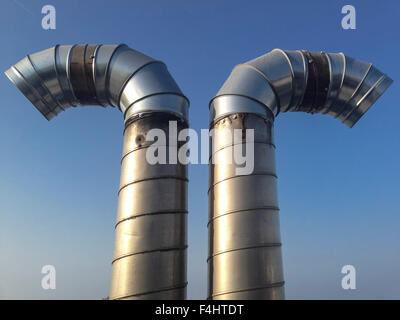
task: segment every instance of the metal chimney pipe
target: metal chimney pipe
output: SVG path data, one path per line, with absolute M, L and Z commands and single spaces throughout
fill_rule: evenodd
M 215 163 L 210 163 L 209 204 L 209 220 L 208 299 L 284 299 L 284 282 L 281 251 L 277 194 L 277 179 L 275 167 L 273 132 L 273 122 L 279 112 L 298 111 L 328 114 L 340 120 L 349 127 L 353 126 L 392 83 L 391 79 L 370 64 L 340 54 L 300 51 L 285 51 L 276 49 L 260 57 L 235 67 L 227 80 L 214 98 L 210 101 L 210 129 L 214 129 L 212 148 L 212 158 Z M 237 175 L 235 170 L 239 165 L 226 165 L 232 157 L 233 144 L 228 137 L 234 129 L 242 129 L 242 141 L 235 144 L 254 143 L 254 171 L 249 175 Z M 245 129 L 254 129 L 254 139 L 246 142 Z
M 177 121 L 177 132 L 187 127 L 189 102 L 177 85 L 162 62 L 153 59 L 122 44 L 123 45 L 89 45 L 57 46 L 28 56 L 6 71 L 7 76 L 48 120 L 67 108 L 79 105 L 96 105 L 117 107 L 124 115 L 125 125 L 118 213 L 116 225 L 114 258 L 112 264 L 112 274 L 110 299 L 185 299 L 187 282 L 186 271 L 187 223 L 187 187 L 188 179 L 186 166 L 181 164 L 160 164 L 150 165 L 146 160 L 146 149 L 153 143 L 145 140 L 147 132 L 153 128 L 162 129 L 168 135 L 169 121 Z M 178 141 L 167 139 L 167 148 L 176 146 Z

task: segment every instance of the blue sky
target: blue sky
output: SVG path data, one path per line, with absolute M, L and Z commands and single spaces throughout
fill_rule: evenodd
M 234 65 L 254 58 L 275 48 L 338 52 L 373 63 L 394 79 L 394 83 L 352 130 L 329 116 L 289 113 L 278 115 L 275 127 L 277 166 L 286 293 L 288 299 L 321 299 L 400 298 L 400 189 L 399 70 L 400 43 L 396 37 L 400 29 L 400 5 L 398 1 L 313 1 L 309 0 L 251 1 L 222 0 L 116 1 L 54 1 L 2 0 L 0 6 L 0 71 L 4 71 L 26 55 L 59 44 L 90 43 L 124 43 L 150 56 L 164 61 L 184 93 L 191 100 L 190 125 L 197 130 L 208 127 L 208 103 L 226 79 Z M 0 78 L 0 90 L 2 98 L 0 122 L 0 298 L 99 299 L 108 296 L 113 248 L 122 145 L 123 116 L 115 109 L 90 107 L 70 109 L 48 123 L 3 74 Z M 206 298 L 207 212 L 207 165 L 190 165 L 189 203 L 188 298 Z M 357 289 L 344 291 L 341 287 L 341 266 L 353 264 L 357 271 Z M 57 290 L 41 289 L 41 267 L 47 264 L 55 265 L 57 272 Z M 46 4 L 55 5 L 57 15 L 56 31 L 41 29 L 41 7 Z M 347 4 L 355 5 L 357 16 L 357 30 L 341 29 L 341 7 Z

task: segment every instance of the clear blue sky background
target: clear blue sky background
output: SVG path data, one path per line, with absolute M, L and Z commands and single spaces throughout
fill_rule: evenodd
M 182 90 L 191 99 L 190 124 L 196 130 L 208 127 L 208 103 L 227 77 L 234 65 L 256 57 L 276 48 L 339 52 L 373 63 L 393 78 L 394 83 L 362 120 L 351 130 L 329 116 L 288 113 L 280 115 L 276 121 L 277 163 L 286 290 L 288 299 L 327 298 L 400 298 L 400 154 L 399 59 L 400 3 L 396 1 L 313 1 L 309 0 L 249 1 L 224 0 L 112 1 L 54 1 L 2 0 L 0 6 L 0 71 L 4 71 L 26 55 L 59 44 L 90 43 L 123 43 L 165 62 Z M 89 107 L 70 109 L 49 123 L 8 80 L 4 75 L 0 75 L 1 110 L 0 117 L 0 298 L 98 299 L 108 296 L 117 205 L 123 125 L 122 116 L 116 109 Z M 207 165 L 190 165 L 189 205 L 188 298 L 206 298 L 207 212 Z M 52 3 L 57 9 L 57 30 L 47 32 L 41 28 L 41 7 Z M 349 292 L 341 289 L 341 266 L 353 264 L 357 271 L 357 289 Z M 41 266 L 53 264 L 57 271 L 57 290 L 41 290 Z M 355 5 L 357 12 L 357 30 L 341 29 L 341 7 L 346 4 Z

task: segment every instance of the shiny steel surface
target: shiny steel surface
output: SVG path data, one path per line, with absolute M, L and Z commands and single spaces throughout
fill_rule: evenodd
M 279 98 L 277 101 L 280 109 L 285 110 L 289 107 L 291 100 L 293 89 L 293 76 L 294 76 L 291 64 L 287 56 L 283 50 L 275 49 L 270 52 L 246 63 L 247 64 L 252 66 L 262 74 L 275 91 Z
M 166 68 L 164 64 L 126 46 L 127 45 L 97 45 L 93 57 L 93 68 L 91 72 L 96 92 L 96 102 L 104 106 L 110 105 L 119 108 L 124 112 L 130 105 L 129 117 L 141 112 L 159 110 L 175 113 L 187 121 L 189 103 Z M 49 120 L 68 107 L 82 105 L 76 96 L 70 81 L 71 77 L 70 63 L 71 53 L 77 45 L 56 45 L 55 47 L 29 55 L 5 72 L 8 77 L 45 117 Z M 155 102 L 149 104 L 149 108 L 146 107 L 146 103 L 141 103 L 138 108 L 132 108 L 133 105 L 145 98 L 159 94 L 177 95 L 175 99 L 168 98 L 165 103 L 161 97 Z M 157 104 L 158 108 L 153 107 Z
M 61 102 L 64 108 L 71 106 L 75 107 L 79 102 L 75 96 L 70 83 L 69 78 L 69 61 L 71 49 L 76 46 L 69 45 L 65 45 L 61 46 L 57 44 L 54 48 L 55 53 L 55 67 L 61 91 L 64 93 L 62 97 Z M 51 60 L 49 56 L 49 62 Z M 41 55 L 40 51 L 38 54 Z
M 329 114 L 335 117 L 339 117 L 341 113 L 346 111 L 346 106 L 350 104 L 350 99 L 356 94 L 371 67 L 371 64 L 360 61 L 347 57 L 345 57 L 345 64 L 346 70 L 344 74 L 341 88 L 339 91 L 333 104 L 332 104 L 328 113 Z
M 379 79 L 365 94 L 357 103 L 357 108 L 354 108 L 353 110 L 343 121 L 347 126 L 352 127 L 369 109 L 375 102 L 386 90 L 392 83 L 391 79 L 384 75 L 379 78 Z
M 209 120 L 210 118 L 210 123 L 217 119 L 224 117 L 233 113 L 237 113 L 248 112 L 259 114 L 263 116 L 267 116 L 270 111 L 266 110 L 265 106 L 261 103 L 243 96 L 235 95 L 227 95 L 225 96 L 221 96 L 216 99 L 211 101 L 209 107 L 210 111 Z
M 333 102 L 334 103 L 338 94 L 341 89 L 345 72 L 345 66 L 346 66 L 345 62 L 346 56 L 342 53 L 325 53 L 328 61 L 329 67 L 330 79 L 330 83 L 324 107 L 320 110 L 324 114 L 331 110 L 330 109 Z
M 154 62 L 143 67 L 134 74 L 127 82 L 120 96 L 119 104 L 122 112 L 125 112 L 127 108 L 139 100 L 152 95 L 171 93 L 172 94 L 179 92 L 179 89 L 177 85 L 173 80 L 166 67 L 163 63 L 158 62 Z
M 358 115 L 365 113 L 376 100 L 390 85 L 392 81 L 388 76 L 382 73 L 370 64 L 347 56 L 341 53 L 323 53 L 328 61 L 330 82 L 326 98 L 323 105 L 311 108 L 307 105 L 302 105 L 302 101 L 307 85 L 309 71 L 308 64 L 312 63 L 303 52 L 274 49 L 269 53 L 245 63 L 236 66 L 227 80 L 210 103 L 210 112 L 217 117 L 218 112 L 214 110 L 216 106 L 222 105 L 217 100 L 223 97 L 239 95 L 257 101 L 262 104 L 276 116 L 279 112 L 298 111 L 313 113 L 326 113 L 340 120 L 350 128 L 359 120 Z M 229 106 L 224 106 L 224 114 L 239 112 L 237 106 L 232 104 L 232 109 L 228 112 Z M 358 110 L 363 101 L 364 105 L 363 110 Z M 350 113 L 354 115 L 349 117 Z
M 299 106 L 303 99 L 303 98 L 307 84 L 308 65 L 306 57 L 302 53 L 301 51 L 292 51 L 286 50 L 284 51 L 280 51 L 286 55 L 290 63 L 293 77 L 293 87 L 292 98 L 288 106 L 281 106 L 281 112 L 290 111 L 296 110 Z
M 214 123 L 215 134 L 212 152 L 215 164 L 210 163 L 209 200 L 209 220 L 208 225 L 209 231 L 208 282 L 208 299 L 265 299 L 273 297 L 279 299 L 284 298 L 281 244 L 279 226 L 279 212 L 277 196 L 276 177 L 273 137 L 273 116 L 263 117 L 259 115 L 250 113 L 243 113 L 223 118 Z M 245 129 L 254 128 L 254 140 L 249 140 L 248 143 L 255 142 L 254 148 L 255 160 L 253 173 L 249 175 L 236 175 L 235 170 L 238 166 L 234 163 L 226 164 L 232 154 L 233 142 L 229 137 L 234 129 Z
M 108 70 L 106 88 L 109 95 L 109 99 L 112 105 L 119 106 L 119 101 L 122 90 L 124 89 L 127 81 L 137 72 L 142 68 L 148 64 L 156 62 L 157 61 L 139 52 L 129 48 L 125 45 L 121 45 L 115 50 L 109 63 Z
M 43 51 L 39 54 L 37 53 L 29 55 L 26 59 L 29 59 L 34 71 L 35 70 L 41 70 L 41 81 L 43 81 L 43 84 L 48 90 L 49 95 L 58 102 L 61 107 L 68 107 L 68 103 L 63 101 L 63 90 L 59 84 L 58 77 L 56 70 L 53 65 L 48 63 L 49 60 L 54 61 L 55 56 L 57 47 L 54 47 Z
M 125 130 L 122 163 L 118 214 L 116 226 L 114 258 L 113 260 L 110 299 L 134 298 L 145 299 L 153 299 L 162 292 L 171 291 L 171 297 L 178 299 L 186 299 L 186 259 L 187 237 L 186 231 L 187 219 L 187 166 L 180 164 L 160 164 L 150 165 L 146 159 L 146 153 L 150 143 L 143 140 L 148 131 L 154 128 L 161 129 L 168 135 L 168 119 L 173 119 L 173 115 L 165 117 L 163 113 L 159 114 L 149 114 L 129 124 Z M 185 127 L 186 123 L 182 122 L 178 131 Z M 177 141 L 171 145 L 167 143 L 165 147 L 177 145 Z
M 178 121 L 178 132 L 187 127 L 189 101 L 182 93 L 164 64 L 124 45 L 85 45 L 57 46 L 28 56 L 6 71 L 7 76 L 48 120 L 67 108 L 73 106 L 87 104 L 111 105 L 120 109 L 124 115 L 125 125 L 118 211 L 115 234 L 115 247 L 113 260 L 110 299 L 186 299 L 186 282 L 187 215 L 188 211 L 187 198 L 187 166 L 179 164 L 160 164 L 150 165 L 146 159 L 146 151 L 152 142 L 145 141 L 147 132 L 153 128 L 162 129 L 168 135 L 168 121 Z M 178 142 L 169 141 L 165 147 L 177 146 Z
M 217 94 L 210 102 L 210 129 L 217 129 L 211 139 L 211 153 L 209 169 L 209 218 L 208 299 L 284 299 L 284 285 L 279 224 L 276 175 L 273 136 L 273 120 L 280 112 L 299 111 L 314 113 L 328 113 L 351 128 L 391 84 L 392 80 L 370 64 L 348 57 L 341 53 L 311 53 L 303 51 L 285 51 L 277 49 L 244 64 L 237 65 Z M 238 166 L 231 162 L 233 146 L 231 129 L 255 129 L 255 138 L 246 143 L 254 142 L 254 171 L 249 175 L 237 175 L 235 170 Z
M 184 119 L 188 119 L 189 101 L 186 97 L 173 94 L 164 93 L 160 95 L 151 95 L 138 101 L 131 104 L 125 111 L 124 116 L 126 121 L 142 113 L 149 112 L 165 112 L 175 114 L 175 115 Z
M 111 103 L 108 98 L 107 81 L 108 73 L 108 69 L 111 58 L 116 50 L 120 47 L 125 45 L 99 45 L 95 53 L 95 61 L 93 75 L 94 73 L 94 81 L 96 89 L 97 95 L 97 100 L 104 106 L 110 105 Z
M 249 98 L 262 104 L 269 109 L 276 115 L 279 109 L 273 89 L 266 80 L 262 73 L 249 65 L 242 64 L 235 67 L 232 71 L 228 79 L 223 85 L 216 96 L 221 97 L 225 95 L 234 95 Z

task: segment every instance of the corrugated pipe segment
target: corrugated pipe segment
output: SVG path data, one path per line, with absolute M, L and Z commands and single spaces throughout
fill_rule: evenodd
M 243 139 L 240 144 L 246 143 L 245 129 L 254 129 L 254 140 L 247 143 L 254 143 L 254 172 L 249 175 L 236 175 L 235 170 L 238 166 L 221 164 L 232 155 L 233 143 L 226 139 L 226 130 L 216 130 L 212 150 L 212 157 L 216 163 L 210 163 L 209 214 L 208 299 L 284 299 L 284 285 L 279 224 L 278 206 L 273 134 L 273 125 L 275 117 L 281 112 L 297 111 L 327 114 L 337 118 L 349 127 L 353 126 L 392 83 L 391 79 L 370 64 L 336 53 L 298 51 L 286 51 L 275 49 L 267 54 L 243 64 L 236 66 L 217 94 L 210 102 L 210 129 L 226 129 L 231 132 L 235 129 L 243 129 Z
M 50 120 L 63 110 L 80 105 L 95 105 L 116 107 L 124 114 L 125 126 L 118 213 L 116 228 L 114 258 L 112 264 L 112 275 L 110 299 L 185 299 L 187 281 L 186 272 L 187 220 L 187 189 L 188 179 L 186 166 L 179 164 L 160 164 L 150 165 L 146 160 L 146 150 L 151 143 L 145 140 L 147 132 L 153 128 L 162 129 L 168 135 L 169 121 L 177 121 L 178 131 L 188 127 L 188 115 L 189 101 L 182 93 L 164 64 L 124 45 L 58 45 L 54 47 L 28 56 L 6 71 L 7 76 L 46 118 Z M 178 142 L 167 142 L 166 148 L 172 147 Z

